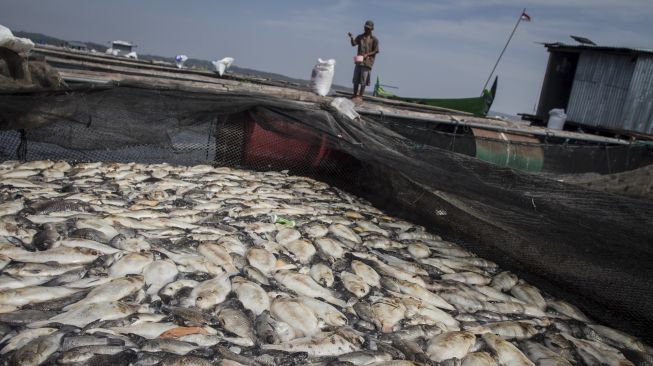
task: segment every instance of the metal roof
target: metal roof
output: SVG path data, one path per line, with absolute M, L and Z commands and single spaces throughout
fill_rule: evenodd
M 561 50 L 578 51 L 587 50 L 604 52 L 608 53 L 623 54 L 649 54 L 653 55 L 653 49 L 637 48 L 622 47 L 610 46 L 604 46 L 584 44 L 575 44 L 571 45 L 558 42 L 553 43 L 544 43 L 544 45 L 548 50 L 554 49 Z

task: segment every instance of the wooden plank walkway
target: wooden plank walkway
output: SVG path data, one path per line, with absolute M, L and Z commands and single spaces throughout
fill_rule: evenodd
M 74 51 L 52 46 L 37 46 L 34 52 L 45 57 L 46 61 L 57 69 L 64 79 L 131 84 L 135 83 L 155 87 L 179 89 L 191 91 L 264 94 L 300 102 L 319 104 L 329 104 L 334 97 L 322 97 L 313 93 L 305 86 L 244 75 L 230 73 L 220 78 L 217 73 L 201 70 L 179 69 L 172 65 L 165 65 L 142 60 L 136 60 L 102 54 Z M 566 131 L 554 130 L 528 124 L 490 118 L 478 117 L 465 112 L 418 104 L 366 96 L 364 102 L 357 106 L 357 112 L 363 113 L 392 116 L 409 120 L 414 119 L 459 125 L 517 134 L 547 136 L 573 140 L 620 144 L 628 144 L 630 141 Z M 347 96 L 346 92 L 338 92 L 336 96 Z

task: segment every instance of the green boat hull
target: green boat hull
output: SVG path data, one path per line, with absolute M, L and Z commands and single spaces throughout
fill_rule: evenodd
M 495 98 L 498 78 L 495 78 L 493 85 L 489 90 L 485 89 L 481 96 L 473 98 L 447 98 L 443 99 L 429 98 L 417 98 L 401 97 L 388 92 L 380 85 L 379 79 L 377 76 L 374 92 L 374 96 L 395 100 L 420 104 L 466 112 L 479 116 L 486 116 L 490 109 Z

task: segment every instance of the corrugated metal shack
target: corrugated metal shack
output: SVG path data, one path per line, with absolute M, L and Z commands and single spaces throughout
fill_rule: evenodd
M 547 121 L 549 111 L 554 108 L 564 108 L 568 116 L 567 120 L 572 123 L 617 133 L 653 134 L 653 50 L 600 46 L 584 44 L 580 45 L 570 45 L 559 43 L 544 44 L 550 54 L 538 105 L 537 117 Z

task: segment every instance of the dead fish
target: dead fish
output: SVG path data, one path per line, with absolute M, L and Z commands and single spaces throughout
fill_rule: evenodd
M 40 285 L 47 282 L 53 278 L 50 276 L 20 276 L 4 275 L 0 275 L 0 291 L 4 290 L 13 289 L 23 288 L 24 287 Z
M 39 201 L 30 206 L 31 212 L 40 215 L 46 215 L 51 214 L 55 212 L 62 212 L 71 211 L 80 212 L 91 211 L 90 206 L 85 202 L 72 199 L 56 199 L 52 200 L 47 200 Z
M 56 314 L 55 312 L 51 311 L 45 311 L 29 309 L 25 309 L 7 313 L 0 314 L 0 323 L 3 323 L 14 326 L 21 326 L 30 324 L 33 322 L 48 319 Z
M 75 307 L 82 305 L 103 302 L 117 301 L 125 297 L 142 288 L 145 283 L 143 276 L 138 276 L 124 277 L 116 278 L 107 283 L 94 287 L 83 300 L 65 307 L 64 310 L 68 310 Z
M 370 232 L 379 234 L 384 236 L 389 237 L 390 235 L 388 231 L 381 228 L 373 223 L 369 221 L 357 221 L 356 223 L 357 227 L 361 229 L 361 231 L 366 232 Z
M 295 338 L 295 333 L 294 328 L 287 323 L 286 322 L 278 321 L 271 317 L 269 311 L 264 311 L 255 319 L 254 327 L 257 337 L 261 342 L 269 344 L 276 344 L 290 340 Z
M 640 340 L 635 337 L 614 329 L 598 324 L 588 324 L 586 327 L 586 334 L 588 338 L 594 333 L 600 337 L 593 336 L 594 340 L 598 340 L 602 341 L 618 348 L 629 349 L 640 352 L 648 352 L 647 346 Z M 593 332 L 588 332 L 588 327 Z
M 471 272 L 458 272 L 460 273 L 444 274 L 440 277 L 444 280 L 448 280 L 460 282 L 465 283 L 471 285 L 485 285 L 490 283 L 491 279 L 477 273 Z
M 351 293 L 360 298 L 365 296 L 369 293 L 370 289 L 369 285 L 362 278 L 355 274 L 348 272 L 344 271 L 340 273 L 340 278 L 345 288 Z
M 41 336 L 31 341 L 16 351 L 14 355 L 14 359 L 17 365 L 35 366 L 39 365 L 46 361 L 53 353 L 57 351 L 59 347 L 64 334 L 63 332 L 56 332 L 51 334 Z
M 110 267 L 108 273 L 110 277 L 123 277 L 132 274 L 141 274 L 143 271 L 154 259 L 152 253 L 130 253 L 123 256 Z
M 313 257 L 316 253 L 315 247 L 309 242 L 306 240 L 301 239 L 288 242 L 285 245 L 289 253 L 293 256 L 302 264 L 306 264 L 310 263 Z
M 199 357 L 193 356 L 184 355 L 182 356 L 168 355 L 160 361 L 159 366 L 211 366 L 215 364 L 213 362 Z
M 333 239 L 320 237 L 314 241 L 319 250 L 322 257 L 331 262 L 341 258 L 344 256 L 344 251 L 342 247 L 339 242 Z
M 276 266 L 276 260 L 275 255 L 265 249 L 261 248 L 249 248 L 246 253 L 246 257 L 250 265 L 265 274 L 270 273 Z
M 547 305 L 545 300 L 542 296 L 539 290 L 533 286 L 529 285 L 525 283 L 519 283 L 512 287 L 510 291 L 512 295 L 521 300 L 529 304 L 535 305 L 537 307 L 542 310 L 545 310 Z
M 282 228 L 277 234 L 275 238 L 276 242 L 282 245 L 286 245 L 286 244 L 299 239 L 301 238 L 301 236 L 300 232 L 294 229 L 290 228 Z
M 28 286 L 30 287 L 26 287 L 15 289 L 9 289 L 0 291 L 0 304 L 4 305 L 19 306 L 47 301 L 68 296 L 78 291 L 77 289 L 70 289 L 61 287 Z
M 310 336 L 319 331 L 318 320 L 313 311 L 307 306 L 300 301 L 292 299 L 280 297 L 273 300 L 271 306 L 270 313 L 277 319 L 289 325 L 293 328 L 293 335 L 298 336 Z
M 326 236 L 328 232 L 328 228 L 323 225 L 319 224 L 315 224 L 305 229 L 308 236 L 312 238 L 320 238 Z
M 54 246 L 68 247 L 71 248 L 86 248 L 94 250 L 99 252 L 103 254 L 113 254 L 118 252 L 119 250 L 112 247 L 95 241 L 84 239 L 64 239 L 54 243 Z
M 428 246 L 425 245 L 421 243 L 417 242 L 418 243 L 412 243 L 407 246 L 407 249 L 410 255 L 417 259 L 426 258 L 430 256 L 431 252 Z
M 356 260 L 352 260 L 351 265 L 352 271 L 357 275 L 361 277 L 369 286 L 376 287 L 380 287 L 380 277 L 376 271 L 371 267 L 360 261 Z
M 153 297 L 158 297 L 158 293 L 163 287 L 174 281 L 178 274 L 177 266 L 169 260 L 155 260 L 146 266 L 143 270 L 143 277 L 146 285 L 148 286 L 146 292 L 149 295 Z
M 337 359 L 341 362 L 348 362 L 355 365 L 375 365 L 380 362 L 386 361 L 390 361 L 392 358 L 390 354 L 384 352 L 378 351 L 360 350 L 362 351 L 356 351 L 340 355 Z
M 361 244 L 362 242 L 361 238 L 351 229 L 345 225 L 336 223 L 329 226 L 328 231 L 337 237 L 353 242 L 357 244 Z
M 64 352 L 58 360 L 59 364 L 83 363 L 88 362 L 93 359 L 97 355 L 112 355 L 117 354 L 126 350 L 126 347 L 119 345 L 89 345 L 85 346 L 81 346 Z
M 175 354 L 180 355 L 185 355 L 193 351 L 198 348 L 198 346 L 185 342 L 179 340 L 169 339 L 153 339 L 147 341 L 142 345 L 141 350 L 147 352 L 163 352 Z
M 501 337 L 506 340 L 517 339 L 528 339 L 539 333 L 537 329 L 533 325 L 526 322 L 514 321 L 504 321 L 502 322 L 486 323 L 482 325 L 464 327 L 466 331 L 476 334 L 492 333 Z
M 238 276 L 232 279 L 232 288 L 239 300 L 245 308 L 250 310 L 257 316 L 263 312 L 270 309 L 270 301 L 268 296 L 261 286 L 253 282 L 247 280 Z
M 226 298 L 231 290 L 231 283 L 229 280 L 229 275 L 226 273 L 222 273 L 214 278 L 200 283 L 194 288 L 185 303 L 188 306 L 196 306 L 201 309 L 207 309 L 223 302 Z
M 113 338 L 90 336 L 83 336 L 66 336 L 63 341 L 62 347 L 62 351 L 67 351 L 75 348 L 87 346 L 125 346 L 125 341 L 121 339 L 117 338 Z
M 109 320 L 120 319 L 130 315 L 142 309 L 141 305 L 134 305 L 121 302 L 105 302 L 103 303 L 96 303 L 81 305 L 70 310 L 59 314 L 47 320 L 34 322 L 29 325 L 30 328 L 37 328 L 52 323 L 57 323 L 71 325 L 78 327 L 83 327 L 97 320 Z
M 173 323 L 167 322 L 144 322 L 142 323 L 138 323 L 122 326 L 110 327 L 109 330 L 116 333 L 127 335 L 132 334 L 148 339 L 154 339 L 159 337 L 166 332 L 172 329 L 178 328 L 178 325 Z
M 321 286 L 313 280 L 310 276 L 295 272 L 285 270 L 276 272 L 274 275 L 275 280 L 284 286 L 302 295 L 315 298 L 319 297 L 335 305 L 343 307 L 346 303 L 344 301 L 334 296 L 334 294 L 329 290 Z
M 332 305 L 320 300 L 308 297 L 300 297 L 296 299 L 313 311 L 318 320 L 330 326 L 337 327 L 345 326 L 348 322 L 347 317 Z
M 453 358 L 463 359 L 470 351 L 475 342 L 475 337 L 473 334 L 466 332 L 447 332 L 435 336 L 430 340 L 426 351 L 428 355 L 433 361 L 441 362 Z
M 471 352 L 466 355 L 461 361 L 461 366 L 496 366 L 497 364 L 493 357 L 489 353 L 485 352 Z
M 317 263 L 310 267 L 309 274 L 314 281 L 323 286 L 332 287 L 334 282 L 334 278 L 333 271 L 326 265 L 322 263 Z
M 223 329 L 250 342 L 244 343 L 253 346 L 256 339 L 255 337 L 252 323 L 246 314 L 240 310 L 236 308 L 228 306 L 220 306 L 216 312 L 216 315 Z
M 68 235 L 69 238 L 74 238 L 90 240 L 96 241 L 102 243 L 108 243 L 110 238 L 107 238 L 103 232 L 94 229 L 88 228 L 83 228 L 81 229 L 76 229 L 70 232 Z
M 36 276 L 55 277 L 71 271 L 83 269 L 82 264 L 61 264 L 54 262 L 46 262 L 44 263 L 13 263 L 5 268 L 4 267 L 3 273 L 15 276 Z
M 518 348 L 511 343 L 503 339 L 499 336 L 489 333 L 485 333 L 482 337 L 486 344 L 492 351 L 500 365 L 513 365 L 534 366 L 534 363 L 529 360 Z
M 306 352 L 310 356 L 316 357 L 323 356 L 336 356 L 359 350 L 359 346 L 336 332 L 332 333 L 319 333 L 312 337 L 308 337 L 298 338 L 282 344 L 264 344 L 260 346 L 264 350 L 278 350 L 288 352 Z
M 26 263 L 39 263 L 44 264 L 48 263 L 69 264 L 84 264 L 92 262 L 103 254 L 96 250 L 87 248 L 78 248 L 58 247 L 43 251 L 35 252 L 30 252 L 7 254 L 9 257 L 15 261 Z
M 247 266 L 243 267 L 242 272 L 247 278 L 261 285 L 265 285 L 268 286 L 269 282 L 266 276 L 257 269 L 251 266 Z
M 6 354 L 17 349 L 21 348 L 32 341 L 42 336 L 50 335 L 58 331 L 56 328 L 41 328 L 31 329 L 27 328 L 22 330 L 8 339 L 4 347 L 0 350 L 0 354 Z
M 235 266 L 231 257 L 226 250 L 222 247 L 216 244 L 206 242 L 199 245 L 197 249 L 198 252 L 206 257 L 215 264 L 221 266 L 227 273 L 234 274 L 239 273 L 238 269 Z
M 397 299 L 393 298 L 383 298 L 375 301 L 371 306 L 371 311 L 373 316 L 372 320 L 383 333 L 389 333 L 398 330 L 399 322 L 405 317 L 406 311 L 405 305 Z
M 558 366 L 571 366 L 571 363 L 567 361 L 567 360 L 545 346 L 531 341 L 526 341 L 520 344 L 524 350 L 529 359 L 537 365 Z
M 151 246 L 146 240 L 139 238 L 126 238 L 124 235 L 120 234 L 114 237 L 110 240 L 108 244 L 113 247 L 120 250 L 132 252 L 145 252 L 150 250 Z

